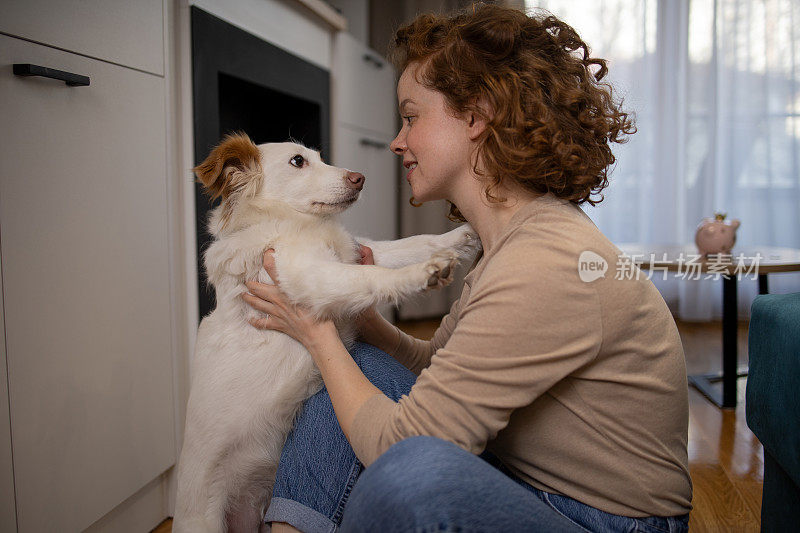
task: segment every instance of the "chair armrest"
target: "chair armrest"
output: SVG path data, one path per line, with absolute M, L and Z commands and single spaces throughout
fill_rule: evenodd
M 748 425 L 766 449 L 791 477 L 796 485 L 800 484 L 800 293 L 781 295 L 761 295 L 756 297 L 752 305 L 749 332 L 749 369 L 746 393 L 746 415 Z

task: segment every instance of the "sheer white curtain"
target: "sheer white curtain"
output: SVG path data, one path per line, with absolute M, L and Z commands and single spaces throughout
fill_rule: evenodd
M 592 49 L 592 55 L 609 59 L 609 81 L 627 109 L 635 112 L 639 131 L 629 142 L 614 149 L 617 160 L 604 201 L 596 207 L 586 206 L 585 211 L 614 243 L 691 244 L 698 221 L 718 210 L 741 220 L 736 247 L 778 246 L 800 248 L 800 28 L 800 0 L 527 0 L 526 8 L 544 8 L 563 19 L 577 30 Z M 705 320 L 721 318 L 721 280 L 684 280 L 671 275 L 664 281 L 660 272 L 652 278 L 676 315 L 687 320 Z M 800 273 L 770 274 L 770 293 L 800 292 Z M 746 278 L 739 282 L 739 316 L 747 316 L 758 286 L 756 282 Z

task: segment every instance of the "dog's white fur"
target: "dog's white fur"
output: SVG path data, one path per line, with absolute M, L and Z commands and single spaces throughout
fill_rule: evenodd
M 209 192 L 223 197 L 223 202 L 211 215 L 209 227 L 214 239 L 204 255 L 209 282 L 216 288 L 216 309 L 201 321 L 197 339 L 183 448 L 179 460 L 177 502 L 173 528 L 176 533 L 258 531 L 272 488 L 275 472 L 284 442 L 302 403 L 322 387 L 319 373 L 305 347 L 283 333 L 256 329 L 247 320 L 261 315 L 242 300 L 246 279 L 272 283 L 261 263 L 265 249 L 273 247 L 281 288 L 293 302 L 309 307 L 319 316 L 333 318 L 344 344 L 349 347 L 356 337 L 350 319 L 375 303 L 390 302 L 449 282 L 457 258 L 475 254 L 480 244 L 467 224 L 444 235 L 422 235 L 396 241 L 380 242 L 351 237 L 334 217 L 357 199 L 359 191 L 347 183 L 349 171 L 323 164 L 318 153 L 295 143 L 253 145 L 245 135 L 228 136 L 195 171 Z M 372 248 L 376 266 L 359 265 L 359 242 Z M 298 154 L 305 162 L 297 167 Z

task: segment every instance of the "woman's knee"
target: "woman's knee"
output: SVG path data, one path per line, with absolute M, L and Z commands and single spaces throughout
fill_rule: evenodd
M 423 477 L 439 478 L 442 474 L 453 471 L 451 469 L 462 467 L 477 457 L 451 442 L 433 436 L 414 436 L 399 441 L 393 445 L 385 452 L 370 466 L 373 470 L 375 476 L 386 477 L 390 475 L 394 477 L 408 479 Z

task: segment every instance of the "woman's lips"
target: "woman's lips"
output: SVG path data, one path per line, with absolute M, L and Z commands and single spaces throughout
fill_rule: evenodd
M 412 163 L 408 167 L 407 166 L 408 170 L 406 177 L 407 182 L 408 181 L 410 177 L 410 176 L 416 168 L 417 167 L 417 163 Z

